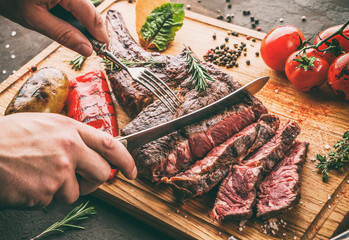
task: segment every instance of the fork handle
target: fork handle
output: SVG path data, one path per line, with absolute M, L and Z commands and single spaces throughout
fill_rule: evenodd
M 57 5 L 49 11 L 57 17 L 69 23 L 80 31 L 91 43 L 95 52 L 98 54 L 96 55 L 102 56 L 106 58 L 116 64 L 121 68 L 127 71 L 128 73 L 128 70 L 126 66 L 109 51 L 106 48 L 106 44 L 102 43 L 95 39 L 81 23 L 68 11 L 59 5 Z

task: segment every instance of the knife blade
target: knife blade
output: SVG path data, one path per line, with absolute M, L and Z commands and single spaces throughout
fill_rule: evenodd
M 270 77 L 263 77 L 256 79 L 247 84 L 217 101 L 195 111 L 172 120 L 167 122 L 144 130 L 125 136 L 115 138 L 117 139 L 126 146 L 129 151 L 131 151 L 138 146 L 140 146 L 166 135 L 177 130 L 184 128 L 184 127 L 204 119 L 238 102 L 246 96 L 246 91 L 252 94 L 257 93 L 268 81 Z

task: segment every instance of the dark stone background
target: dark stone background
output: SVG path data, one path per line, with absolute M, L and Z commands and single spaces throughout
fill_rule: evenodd
M 82 197 L 75 203 L 71 205 L 52 203 L 46 211 L 0 210 L 0 239 L 28 239 L 38 234 L 53 223 L 61 219 L 74 207 L 89 200 L 91 205 L 95 206 L 98 214 L 81 224 L 87 228 L 83 231 L 68 231 L 64 234 L 53 234 L 43 239 L 138 239 L 172 239 L 157 230 L 91 196 Z M 314 37 L 325 28 L 343 23 L 349 18 L 349 0 L 296 0 L 292 1 L 280 0 L 231 0 L 232 8 L 228 9 L 226 0 L 187 0 L 181 1 L 175 0 L 175 2 L 184 2 L 186 7 L 190 5 L 192 11 L 216 18 L 221 13 L 224 17 L 228 14 L 235 14 L 232 23 L 246 27 L 251 29 L 250 16 L 254 17 L 259 20 L 259 25 L 264 33 L 279 25 L 289 24 L 300 28 L 307 38 Z M 18 69 L 50 44 L 51 40 L 37 33 L 24 28 L 0 16 L 1 29 L 0 34 L 0 82 L 4 80 L 14 71 Z M 242 10 L 249 10 L 252 15 L 243 17 Z M 349 227 L 346 223 L 340 230 L 341 231 Z M 305 23 L 301 19 L 302 15 L 307 17 Z M 16 36 L 11 36 L 12 31 L 16 32 Z M 279 22 L 280 17 L 284 19 L 283 23 Z M 11 46 L 6 48 L 7 43 Z

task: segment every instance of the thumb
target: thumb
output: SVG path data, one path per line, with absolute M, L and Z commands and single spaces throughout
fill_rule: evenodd
M 27 23 L 31 29 L 39 32 L 63 45 L 68 48 L 72 50 L 77 52 L 82 55 L 87 56 L 91 55 L 93 50 L 91 44 L 85 36 L 77 29 L 68 23 L 63 20 L 58 18 L 50 13 L 47 9 L 37 5 L 33 5 L 31 9 L 28 9 L 27 15 Z

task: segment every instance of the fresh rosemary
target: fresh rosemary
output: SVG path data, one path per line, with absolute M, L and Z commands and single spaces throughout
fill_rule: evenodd
M 320 162 L 315 167 L 321 169 L 323 182 L 328 182 L 328 174 L 330 170 L 330 169 L 341 170 L 345 164 L 349 161 L 349 130 L 344 133 L 344 134 L 341 140 L 340 140 L 333 146 L 335 150 L 336 151 L 331 151 L 328 153 L 328 157 L 317 154 L 316 158 Z
M 191 80 L 190 80 L 196 91 L 200 92 L 206 90 L 206 89 L 208 85 L 206 81 L 206 80 L 213 81 L 215 80 L 210 76 L 205 68 L 201 65 L 199 60 L 195 57 L 192 51 L 186 46 L 185 47 L 185 54 L 186 62 L 188 63 L 189 67 L 189 72 L 192 76 Z
M 79 229 L 85 229 L 84 227 L 77 225 L 71 223 L 73 222 L 86 219 L 91 215 L 95 215 L 96 213 L 95 209 L 93 206 L 86 208 L 88 204 L 88 202 L 84 203 L 86 204 L 82 204 L 73 209 L 64 219 L 59 222 L 56 222 L 41 233 L 35 237 L 30 239 L 30 240 L 34 240 L 38 239 L 44 235 L 48 233 L 56 231 L 60 232 L 64 232 L 62 229 L 63 227 Z
M 68 63 L 71 65 L 73 65 L 72 68 L 73 69 L 76 71 L 80 70 L 82 67 L 82 66 L 87 58 L 87 57 L 81 55 L 77 55 L 74 59 L 75 60 L 72 60 Z
M 162 62 L 158 62 L 155 58 L 151 57 L 149 58 L 147 58 L 143 61 L 142 61 L 135 59 L 130 60 L 126 59 L 121 59 L 121 62 L 128 67 L 146 67 L 155 66 L 153 65 L 162 66 L 166 64 Z M 118 71 L 122 69 L 116 65 L 116 64 L 105 58 L 104 58 L 102 62 L 105 66 L 107 70 L 112 71 Z

